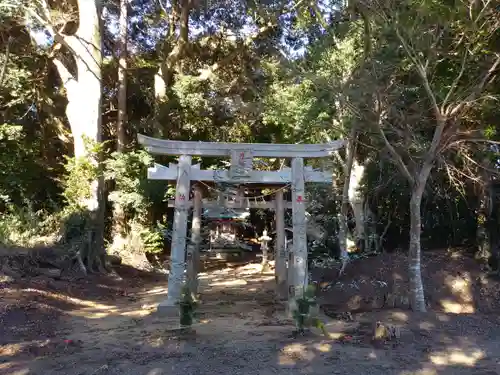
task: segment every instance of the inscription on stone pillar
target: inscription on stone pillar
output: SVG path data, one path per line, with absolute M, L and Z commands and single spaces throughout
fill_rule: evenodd
M 249 177 L 252 169 L 253 159 L 251 150 L 231 150 L 231 165 L 229 175 L 231 180 L 241 180 Z
M 298 290 L 302 290 L 307 282 L 307 248 L 305 198 L 304 163 L 303 158 L 294 158 L 292 161 L 292 213 L 293 235 L 293 239 L 294 259 L 291 265 L 293 269 L 293 284 L 295 287 L 295 294 Z
M 278 284 L 279 282 L 280 289 L 279 293 L 282 294 L 282 297 L 286 297 L 286 289 L 280 287 L 286 285 L 287 277 L 286 259 L 285 244 L 286 239 L 285 232 L 285 222 L 284 194 L 282 188 L 276 192 L 275 198 L 276 204 L 275 218 L 276 228 L 275 245 L 276 249 L 275 264 L 275 273 Z
M 176 185 L 175 211 L 174 213 L 173 232 L 171 246 L 171 264 L 168 282 L 168 292 L 167 299 L 168 305 L 175 305 L 180 297 L 182 285 L 184 281 L 185 258 L 186 252 L 186 241 L 189 204 L 190 177 L 191 169 L 191 156 L 186 155 L 182 155 L 179 159 L 177 184 Z

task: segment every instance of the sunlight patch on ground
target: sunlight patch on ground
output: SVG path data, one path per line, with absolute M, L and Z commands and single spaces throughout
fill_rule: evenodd
M 274 281 L 275 279 L 275 277 L 273 276 L 258 276 L 260 277 L 255 277 L 250 280 L 258 282 Z
M 445 299 L 440 302 L 445 312 L 457 314 L 466 313 L 474 313 L 475 311 L 471 287 L 472 279 L 469 273 L 466 272 L 458 276 L 452 276 L 448 275 L 445 279 L 445 283 L 452 293 L 456 298 L 456 300 Z
M 78 310 L 72 310 L 69 314 L 76 317 L 80 317 L 88 319 L 100 319 L 105 318 L 111 316 L 134 317 L 136 318 L 143 317 L 150 314 L 152 310 L 156 309 L 156 304 L 143 305 L 137 308 L 123 309 L 116 306 L 112 307 L 98 304 L 93 305 L 95 306 L 86 307 Z
M 48 339 L 44 340 L 39 340 L 27 341 L 19 343 L 14 343 L 0 346 L 0 356 L 7 357 L 12 357 L 27 351 L 31 347 L 44 348 L 51 344 L 51 340 Z M 1 365 L 0 369 L 2 369 Z
M 16 370 L 12 372 L 12 371 L 7 374 L 11 375 L 28 375 L 30 374 L 30 370 L 28 369 L 24 369 L 20 370 Z M 0 366 L 0 370 L 2 369 Z
M 405 371 L 400 374 L 402 375 L 438 375 L 438 373 L 435 369 L 429 368 L 425 368 L 420 370 L 414 371 Z
M 147 301 L 139 306 L 135 306 L 132 304 L 124 308 L 114 305 L 105 304 L 87 300 L 65 296 L 35 289 L 23 289 L 24 292 L 34 292 L 52 299 L 67 303 L 68 302 L 77 306 L 76 308 L 68 312 L 69 315 L 77 317 L 81 317 L 89 319 L 98 319 L 105 318 L 111 315 L 115 315 L 127 317 L 142 317 L 150 314 L 152 309 L 156 308 L 157 302 L 154 297 L 164 297 L 167 293 L 167 288 L 161 287 L 157 287 L 142 293 L 141 294 L 147 298 L 151 298 L 151 301 Z M 48 304 L 47 307 L 51 308 Z
M 440 366 L 460 365 L 465 366 L 473 367 L 477 362 L 485 357 L 485 353 L 481 350 L 475 350 L 470 353 L 466 353 L 461 350 L 457 349 L 452 349 L 451 352 L 446 352 L 438 353 L 430 355 L 430 359 L 433 364 Z
M 332 339 L 337 340 L 342 338 L 346 336 L 344 333 L 335 332 L 331 332 L 329 331 L 327 326 L 325 326 L 325 328 L 329 335 L 329 338 Z
M 128 311 L 122 312 L 118 314 L 121 316 L 135 318 L 144 317 L 148 315 L 157 308 L 157 304 L 152 305 L 144 306 L 143 306 L 139 309 Z
M 279 365 L 294 365 L 298 361 L 312 361 L 315 356 L 305 345 L 298 343 L 293 343 L 295 344 L 290 344 L 284 347 L 281 352 L 279 356 Z
M 139 294 L 144 295 L 153 295 L 166 294 L 168 290 L 168 288 L 166 287 L 156 287 L 149 290 Z
M 24 347 L 25 346 L 19 343 L 15 343 L 17 344 L 11 344 L 3 346 L 0 347 L 0 356 L 13 356 L 19 353 L 23 350 Z M 0 369 L 2 368 L 0 365 Z
M 259 263 L 254 263 L 242 267 L 238 269 L 238 274 L 241 275 L 252 275 L 258 273 L 262 271 L 262 265 Z
M 452 251 L 454 252 L 451 252 L 450 257 L 453 259 L 459 259 L 463 258 L 463 256 L 460 252 L 456 251 Z
M 427 322 L 422 322 L 419 324 L 419 328 L 423 330 L 431 330 L 433 329 L 435 325 L 433 323 Z
M 449 322 L 450 320 L 450 318 L 448 316 L 444 315 L 438 315 L 438 320 L 442 322 Z
M 470 304 L 461 302 L 463 303 L 456 302 L 448 299 L 444 299 L 440 301 L 440 302 L 443 309 L 446 313 L 461 314 L 468 314 L 476 312 L 474 308 L 475 307 Z
M 97 308 L 83 308 L 79 310 L 69 312 L 71 316 L 80 317 L 88 319 L 100 319 L 105 318 L 111 315 L 116 315 L 118 314 L 118 310 L 113 308 L 103 309 L 97 306 L 95 307 Z
M 321 352 L 326 353 L 331 351 L 332 350 L 332 346 L 330 344 L 326 343 L 319 343 L 314 345 L 315 349 Z
M 408 319 L 408 314 L 403 312 L 397 311 L 398 312 L 394 312 L 391 314 L 393 318 L 401 322 L 407 322 L 409 318 Z
M 151 338 L 148 342 L 149 345 L 154 348 L 159 348 L 165 345 L 169 338 L 159 337 L 155 337 L 157 338 Z
M 84 311 L 87 309 L 93 309 L 93 311 L 106 311 L 105 317 L 111 313 L 118 313 L 116 306 L 103 304 L 96 302 L 62 295 L 46 291 L 30 288 L 22 289 L 21 292 L 35 293 L 61 302 L 69 302 L 75 305 L 83 307 L 80 311 Z M 70 315 L 78 315 L 79 310 L 74 310 L 70 312 Z M 92 316 L 88 316 L 88 318 L 92 318 Z
M 240 286 L 247 285 L 247 281 L 243 280 L 229 280 L 225 281 L 221 281 L 209 283 L 208 286 L 212 287 L 221 286 Z

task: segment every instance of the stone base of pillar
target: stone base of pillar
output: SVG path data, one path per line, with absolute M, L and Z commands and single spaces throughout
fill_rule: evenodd
M 180 309 L 178 304 L 172 302 L 167 299 L 158 304 L 156 312 L 158 316 L 175 317 L 180 317 Z

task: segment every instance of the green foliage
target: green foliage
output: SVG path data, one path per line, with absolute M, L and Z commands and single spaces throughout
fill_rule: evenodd
M 23 164 L 22 147 L 23 134 L 21 126 L 15 126 L 6 124 L 2 124 L 0 127 L 0 153 L 2 156 L 0 159 L 0 208 L 13 199 L 13 195 L 16 195 L 16 190 L 21 189 L 20 180 L 16 171 L 19 166 Z
M 89 198 L 89 186 L 84 183 L 90 178 L 98 175 L 96 171 L 88 162 L 78 162 L 73 158 L 67 158 L 68 162 L 66 166 L 68 174 L 63 184 L 65 188 L 64 194 L 70 206 L 60 211 L 57 203 L 49 200 L 43 203 L 36 200 L 36 196 L 33 190 L 41 190 L 44 180 L 43 176 L 38 177 L 44 170 L 33 159 L 34 150 L 30 149 L 26 139 L 26 135 L 21 126 L 12 126 L 4 124 L 0 128 L 0 151 L 5 157 L 0 158 L 0 194 L 3 201 L 0 205 L 1 218 L 0 223 L 0 242 L 10 245 L 31 246 L 41 243 L 53 243 L 60 239 L 66 242 L 83 235 L 87 222 L 81 223 L 80 203 L 82 198 Z M 80 222 L 74 223 L 75 217 L 80 217 Z M 56 184 L 53 180 L 47 184 Z M 32 183 L 37 180 L 37 184 Z
M 299 294 L 299 297 L 295 299 L 295 305 L 292 309 L 292 315 L 295 321 L 296 327 L 296 333 L 300 334 L 304 334 L 306 329 L 313 327 L 321 329 L 324 335 L 328 337 L 328 334 L 323 323 L 317 316 L 319 306 L 316 299 L 315 294 L 316 289 L 314 285 L 308 285 L 303 292 Z
M 140 233 L 140 237 L 142 241 L 143 252 L 154 254 L 159 254 L 163 252 L 165 247 L 165 234 L 164 236 L 165 227 L 158 222 L 156 227 L 151 226 L 143 227 Z
M 156 204 L 161 205 L 167 193 L 164 185 L 155 181 L 148 181 L 147 176 L 147 169 L 153 162 L 152 156 L 144 150 L 134 150 L 129 152 L 122 153 L 116 152 L 112 153 L 105 163 L 104 173 L 106 180 L 114 183 L 114 189 L 109 193 L 108 198 L 113 204 L 115 212 L 120 212 L 120 222 L 114 225 L 124 227 L 114 229 L 122 231 L 121 235 L 126 237 L 128 251 L 143 252 L 153 254 L 161 254 L 165 248 L 165 238 L 164 234 L 165 226 L 159 222 L 155 222 L 150 213 Z
M 114 190 L 109 194 L 108 198 L 113 204 L 124 212 L 129 216 L 137 220 L 144 220 L 148 209 L 152 203 L 148 198 L 150 184 L 147 179 L 147 168 L 152 164 L 153 160 L 152 156 L 143 150 L 121 153 L 115 152 L 105 161 L 105 178 L 115 183 Z
M 74 244 L 83 241 L 83 239 L 88 233 L 96 225 L 95 220 L 92 219 L 90 212 L 84 209 L 77 209 L 73 206 L 69 206 L 58 214 L 58 218 L 60 234 L 60 239 L 63 244 Z
M 184 285 L 182 289 L 181 296 L 179 303 L 180 313 L 180 323 L 181 327 L 190 327 L 193 323 L 194 312 L 197 304 L 188 286 Z
M 46 166 L 42 164 L 40 159 L 36 156 L 39 151 L 39 143 L 30 139 L 26 134 L 25 130 L 21 125 L 0 124 L 0 174 L 0 213 L 5 210 L 7 204 L 22 205 L 31 204 L 36 211 L 41 209 L 50 210 L 50 207 L 47 202 L 57 201 L 56 194 L 60 192 L 55 183 L 51 178 L 53 174 L 53 170 L 47 170 Z M 45 189 L 39 189 L 40 186 L 45 186 Z M 32 183 L 37 180 L 37 184 Z
M 4 211 L 0 220 L 0 243 L 10 246 L 24 246 L 28 247 L 44 243 L 52 243 L 57 239 L 53 236 L 58 230 L 58 223 L 55 216 L 41 210 L 35 211 L 33 207 L 29 205 L 21 207 L 15 205 L 9 204 Z
M 63 183 L 64 190 L 63 195 L 68 205 L 74 207 L 78 210 L 85 207 L 85 201 L 92 198 L 92 183 L 103 176 L 103 167 L 101 163 L 103 156 L 105 144 L 93 141 L 88 138 L 84 138 L 84 141 L 87 155 L 80 157 L 66 157 L 66 162 L 65 166 L 66 174 Z
M 330 185 L 322 184 L 307 184 L 306 190 L 307 194 L 307 199 L 309 203 L 308 210 L 309 215 L 308 220 L 313 225 L 322 229 L 325 233 L 321 239 L 311 239 L 308 248 L 311 261 L 324 255 L 335 256 L 339 256 L 339 247 L 337 235 L 338 233 L 338 208 L 340 204 L 339 199 L 339 192 L 335 191 Z

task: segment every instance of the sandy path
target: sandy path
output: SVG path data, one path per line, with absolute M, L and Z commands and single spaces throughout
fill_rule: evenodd
M 405 375 L 466 374 L 489 375 L 500 374 L 500 368 L 495 360 L 499 348 L 486 340 L 479 344 L 477 340 L 446 343 L 438 350 L 412 345 L 410 341 L 394 348 L 375 348 L 365 343 L 339 342 L 342 332 L 355 324 L 331 320 L 328 325 L 333 338 L 328 340 L 318 335 L 297 339 L 290 337 L 294 326 L 286 318 L 283 307 L 275 304 L 272 291 L 273 275 L 260 275 L 257 266 L 250 266 L 234 269 L 225 269 L 202 276 L 203 304 L 199 310 L 199 321 L 195 326 L 196 334 L 188 337 L 176 337 L 177 333 L 170 329 L 178 323 L 154 315 L 154 307 L 165 295 L 164 285 L 158 285 L 123 297 L 113 304 L 81 303 L 82 307 L 62 317 L 57 327 L 58 333 L 51 341 L 39 340 L 37 352 L 28 357 L 10 358 L 0 351 L 0 373 L 14 375 L 69 375 L 118 374 L 122 375 L 217 374 L 267 375 L 272 374 L 344 374 Z M 18 345 L 34 345 L 26 342 Z

